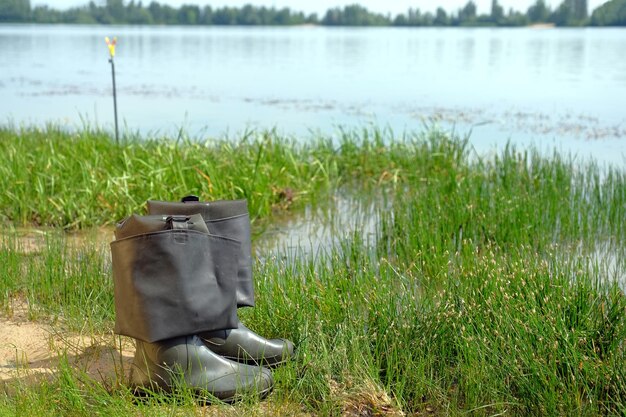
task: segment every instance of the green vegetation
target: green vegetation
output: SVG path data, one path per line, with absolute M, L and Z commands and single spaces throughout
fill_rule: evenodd
M 591 17 L 591 25 L 596 26 L 626 26 L 626 0 L 611 0 L 594 10 Z
M 250 201 L 250 211 L 254 217 L 266 217 L 276 208 L 306 204 L 350 181 L 365 178 L 386 164 L 388 156 L 379 158 L 367 147 L 360 149 L 349 147 L 350 153 L 336 147 L 329 139 L 321 139 L 309 144 L 299 144 L 271 133 L 245 133 L 240 141 L 220 140 L 198 141 L 182 137 L 178 140 L 130 138 L 118 146 L 105 132 L 85 131 L 71 134 L 54 127 L 42 130 L 34 128 L 16 132 L 10 128 L 0 129 L 0 157 L 5 161 L 0 168 L 0 188 L 7 191 L 0 197 L 0 216 L 18 225 L 35 225 L 76 228 L 98 225 L 111 225 L 133 212 L 141 211 L 147 199 L 177 200 L 182 195 L 194 193 L 207 200 L 246 198 Z M 412 160 L 399 148 L 392 152 L 405 169 L 410 169 Z M 366 132 L 367 144 L 381 143 L 383 132 Z M 359 160 L 367 160 L 368 164 L 356 165 Z
M 471 153 L 466 141 L 435 131 L 398 138 L 382 131 L 343 132 L 339 138 L 314 138 L 305 145 L 271 133 L 248 133 L 239 141 L 131 140 L 116 146 L 111 137 L 99 132 L 66 133 L 56 128 L 15 130 L 6 128 L 0 132 L 2 166 L 0 212 L 6 221 L 72 228 L 108 224 L 141 207 L 146 198 L 174 198 L 191 191 L 208 198 L 248 197 L 255 216 L 271 221 L 273 211 L 289 208 L 296 212 L 307 203 L 323 206 L 326 196 L 341 189 L 374 204 L 379 221 L 373 239 L 358 229 L 342 237 L 337 245 L 298 259 L 279 249 L 256 264 L 257 308 L 244 310 L 242 320 L 267 337 L 282 336 L 295 341 L 299 347 L 296 360 L 275 372 L 276 389 L 265 402 L 251 398 L 233 407 L 220 405 L 207 409 L 198 405 L 188 393 L 136 402 L 123 386 L 91 378 L 63 359 L 58 373 L 46 380 L 29 383 L 20 380 L 9 382 L 0 398 L 0 415 L 379 415 L 508 415 L 617 416 L 626 414 L 626 298 L 623 292 L 626 252 L 626 173 L 621 169 L 584 165 L 556 154 L 546 159 L 533 151 L 508 148 L 493 157 L 480 158 Z M 9 313 L 16 300 L 27 300 L 31 317 L 76 331 L 103 335 L 112 332 L 113 298 L 108 248 L 85 237 L 78 245 L 72 235 L 50 229 L 35 250 L 28 250 L 18 233 L 5 233 L 0 249 L 0 302 Z M 612 255 L 618 271 L 611 269 L 608 255 Z
M 30 0 L 4 0 L 0 5 L 0 22 L 67 23 L 93 24 L 174 25 L 289 25 L 316 24 L 330 26 L 491 26 L 521 26 L 540 23 L 550 23 L 559 26 L 580 26 L 589 24 L 587 0 L 565 0 L 553 11 L 545 4 L 545 0 L 538 0 L 524 13 L 511 8 L 506 12 L 497 0 L 492 0 L 490 14 L 478 15 L 475 2 L 470 0 L 458 11 L 449 13 L 439 6 L 435 13 L 411 9 L 394 17 L 368 11 L 365 7 L 356 4 L 330 9 L 320 18 L 314 13 L 309 15 L 286 8 L 280 9 L 254 6 L 249 4 L 239 8 L 225 6 L 220 8 L 205 7 L 189 4 L 176 8 L 153 1 L 147 6 L 133 0 L 124 4 L 123 0 L 106 0 L 105 4 L 100 6 L 91 1 L 85 6 L 72 8 L 66 11 L 58 11 L 45 6 L 31 7 Z M 623 13 L 619 11 L 624 9 L 626 0 L 613 0 L 595 10 L 596 18 L 591 19 L 591 24 L 598 26 L 607 25 L 624 25 Z M 612 12 L 617 12 L 617 17 L 613 17 Z

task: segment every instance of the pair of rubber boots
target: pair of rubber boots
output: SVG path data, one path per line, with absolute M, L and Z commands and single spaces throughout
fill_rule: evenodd
M 244 326 L 237 317 L 237 307 L 254 306 L 250 222 L 246 200 L 202 202 L 195 196 L 187 196 L 180 202 L 148 201 L 148 216 L 133 215 L 118 224 L 115 232 L 116 240 L 111 243 L 116 311 L 115 333 L 136 338 L 137 346 L 130 375 L 130 384 L 137 392 L 159 390 L 172 391 L 179 383 L 198 392 L 207 392 L 220 400 L 229 402 L 249 393 L 263 396 L 271 390 L 274 381 L 268 368 L 277 366 L 294 356 L 294 346 L 290 341 L 282 339 L 265 339 Z

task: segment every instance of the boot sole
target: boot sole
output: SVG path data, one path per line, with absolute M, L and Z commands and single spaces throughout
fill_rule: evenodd
M 193 394 L 200 405 L 210 405 L 220 403 L 232 404 L 245 398 L 247 394 L 239 394 L 237 393 L 226 395 L 221 399 L 219 395 L 212 394 L 212 398 L 207 397 L 205 391 L 198 390 L 194 390 Z M 154 389 L 143 386 L 137 386 L 135 387 L 131 387 L 132 395 L 138 400 L 145 400 L 155 395 L 169 395 L 173 394 L 173 391 L 169 389 L 161 387 L 157 387 Z M 256 394 L 261 401 L 266 398 L 273 390 L 273 386 L 269 387 L 256 393 Z
M 259 360 L 251 358 L 242 358 L 236 357 L 224 356 L 226 359 L 240 363 L 253 366 L 260 366 L 271 369 L 274 369 L 283 365 L 290 361 L 293 358 L 288 358 L 277 361 L 268 361 L 268 359 L 261 359 Z

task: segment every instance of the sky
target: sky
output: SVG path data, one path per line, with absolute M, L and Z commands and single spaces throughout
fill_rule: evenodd
M 423 11 L 435 11 L 437 7 L 442 7 L 449 12 L 456 11 L 464 6 L 468 0 L 312 0 L 232 0 L 228 1 L 210 0 L 156 0 L 162 4 L 169 4 L 175 7 L 179 7 L 183 4 L 210 5 L 215 8 L 225 6 L 240 7 L 246 4 L 261 5 L 278 8 L 287 7 L 293 10 L 309 13 L 317 12 L 320 17 L 329 9 L 335 7 L 342 7 L 349 4 L 357 3 L 367 8 L 371 11 L 395 15 L 406 12 L 410 8 L 418 8 Z M 31 5 L 47 5 L 53 8 L 62 10 L 70 7 L 86 5 L 90 0 L 31 0 Z M 524 12 L 537 0 L 499 0 L 499 4 L 503 6 L 506 12 L 511 7 L 515 10 Z M 477 6 L 478 13 L 489 13 L 491 5 L 491 0 L 474 0 Z M 588 0 L 589 12 L 607 1 L 608 0 Z M 563 0 L 546 0 L 546 4 L 554 10 Z M 106 0 L 93 0 L 97 4 L 104 4 Z M 142 0 L 144 5 L 149 4 L 151 0 Z

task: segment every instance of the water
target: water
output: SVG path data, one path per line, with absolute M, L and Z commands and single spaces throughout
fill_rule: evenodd
M 329 254 L 333 248 L 341 247 L 345 243 L 358 236 L 364 244 L 372 246 L 376 243 L 381 221 L 381 211 L 390 208 L 390 203 L 382 196 L 368 196 L 342 189 L 328 199 L 320 202 L 316 205 L 310 205 L 300 212 L 294 213 L 284 213 L 273 218 L 272 223 L 264 226 L 262 236 L 254 241 L 254 248 L 257 255 L 262 256 L 280 256 L 287 259 L 298 259 L 306 257 L 316 257 L 322 254 Z
M 471 143 L 481 152 L 510 141 L 523 145 L 531 143 L 547 151 L 554 148 L 622 166 L 626 160 L 626 29 L 456 29 L 334 28 L 306 27 L 284 28 L 60 26 L 0 25 L 0 123 L 12 122 L 16 124 L 56 122 L 72 128 L 87 124 L 113 128 L 110 70 L 104 36 L 119 36 L 116 60 L 119 111 L 124 132 L 171 134 L 182 128 L 191 136 L 235 134 L 249 128 L 277 128 L 280 132 L 305 137 L 312 131 L 336 132 L 338 126 L 388 126 L 397 132 L 436 125 L 463 133 L 472 130 Z

